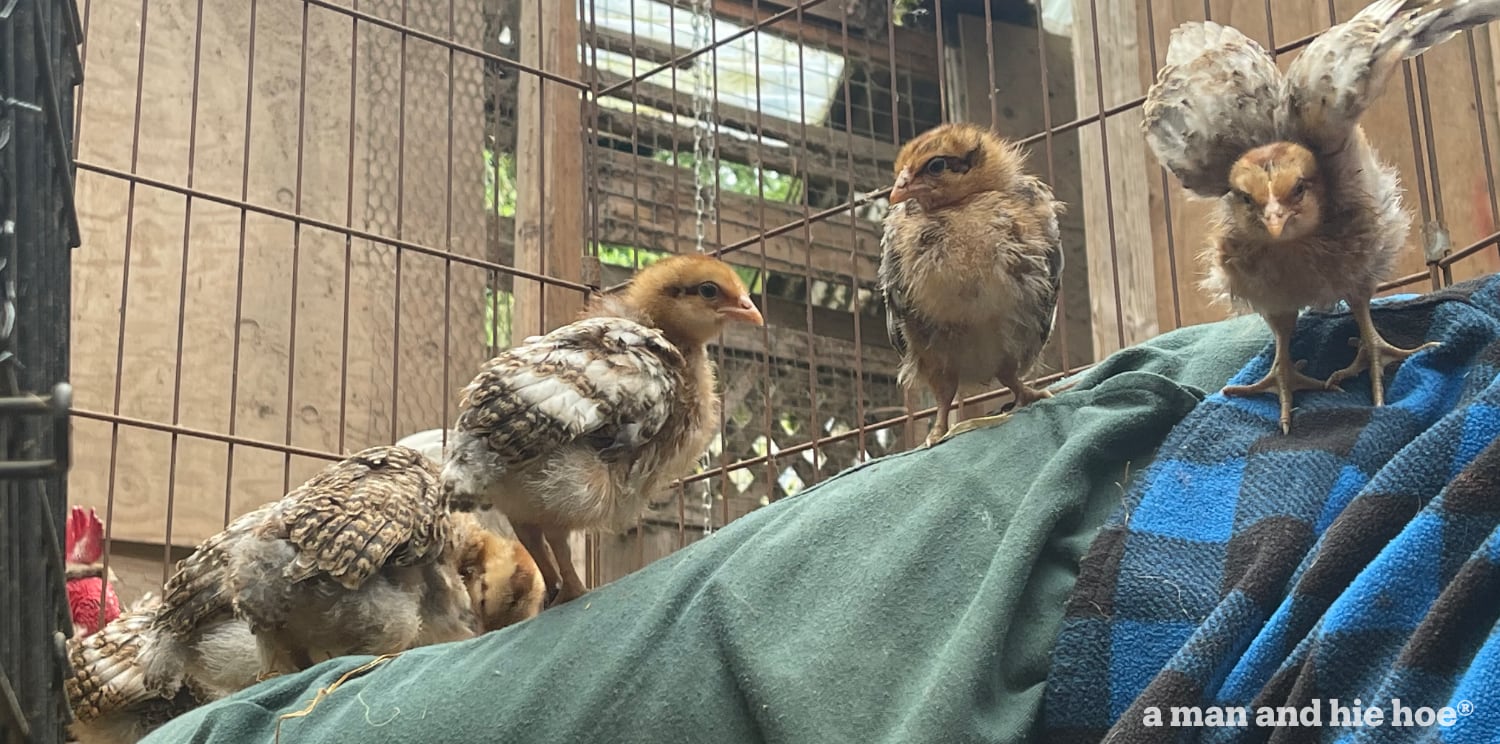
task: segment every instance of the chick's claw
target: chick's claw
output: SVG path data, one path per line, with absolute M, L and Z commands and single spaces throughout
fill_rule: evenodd
M 1290 365 L 1278 357 L 1273 363 L 1272 369 L 1260 381 L 1247 385 L 1226 386 L 1222 391 L 1224 395 L 1234 397 L 1246 397 L 1273 391 L 1277 393 L 1280 405 L 1280 414 L 1279 419 L 1283 434 L 1289 433 L 1290 428 L 1293 394 L 1298 391 L 1333 389 L 1342 392 L 1335 384 L 1331 389 L 1326 382 L 1311 377 L 1301 372 L 1306 364 L 1306 360 L 1299 360 Z
M 1439 342 L 1427 342 L 1417 347 L 1409 349 L 1393 346 L 1376 333 L 1372 341 L 1368 342 L 1357 339 L 1351 339 L 1351 345 L 1358 344 L 1358 353 L 1350 365 L 1333 373 L 1328 380 L 1329 389 L 1335 389 L 1337 384 L 1354 377 L 1367 370 L 1371 371 L 1372 400 L 1376 407 L 1384 406 L 1384 384 L 1383 375 L 1385 367 L 1392 363 L 1404 360 L 1418 352 L 1440 346 Z

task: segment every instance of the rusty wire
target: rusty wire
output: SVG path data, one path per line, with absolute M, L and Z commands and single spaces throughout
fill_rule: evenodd
M 871 362 L 885 349 L 885 339 L 864 326 L 877 299 L 863 275 L 870 251 L 858 241 L 879 230 L 866 217 L 889 192 L 888 183 L 857 182 L 863 172 L 888 173 L 890 164 L 884 150 L 860 150 L 868 143 L 893 148 L 908 139 L 934 101 L 939 120 L 948 120 L 962 103 L 972 112 L 984 109 L 992 126 L 1000 128 L 1002 108 L 1032 106 L 1040 110 L 1041 126 L 1034 131 L 1001 132 L 1043 156 L 1032 166 L 1054 185 L 1072 178 L 1061 146 L 1087 132 L 1096 137 L 1102 163 L 1081 165 L 1103 173 L 1101 230 L 1111 258 L 1106 280 L 1116 300 L 1112 313 L 1118 345 L 1131 343 L 1122 299 L 1120 257 L 1130 248 L 1117 233 L 1114 177 L 1120 172 L 1110 153 L 1141 145 L 1109 136 L 1108 123 L 1141 107 L 1145 97 L 1106 95 L 1106 69 L 1100 49 L 1113 31 L 1100 32 L 1100 7 L 1121 0 L 1089 0 L 1090 19 L 1075 19 L 1075 35 L 1088 23 L 1089 32 L 1075 42 L 1074 74 L 1093 80 L 1092 92 L 1074 101 L 1075 111 L 1053 111 L 1059 70 L 1049 70 L 1047 47 L 1051 36 L 1039 10 L 1033 20 L 1040 67 L 1032 100 L 999 100 L 997 81 L 1004 72 L 995 42 L 996 8 L 985 2 L 982 16 L 964 16 L 965 23 L 983 22 L 985 49 L 969 50 L 958 44 L 957 3 L 928 0 L 918 15 L 896 23 L 896 0 L 864 0 L 884 6 L 881 34 L 872 34 L 872 21 L 828 12 L 858 3 L 807 0 L 772 3 L 759 0 L 713 0 L 708 5 L 716 18 L 733 21 L 737 28 L 722 34 L 711 27 L 709 43 L 695 49 L 678 37 L 679 17 L 692 7 L 688 0 L 664 0 L 667 18 L 629 19 L 628 28 L 605 29 L 604 0 L 577 0 L 578 40 L 584 51 L 576 78 L 488 49 L 493 39 L 475 39 L 471 31 L 475 7 L 442 0 L 301 0 L 299 39 L 256 33 L 271 2 L 251 0 L 246 11 L 243 131 L 238 194 L 199 178 L 201 125 L 209 118 L 199 115 L 205 5 L 201 0 L 180 0 L 196 6 L 191 51 L 192 67 L 185 175 L 181 178 L 141 166 L 141 155 L 159 133 L 143 129 L 149 51 L 161 41 L 142 1 L 134 32 L 140 34 L 129 61 L 101 57 L 101 44 L 83 45 L 86 65 L 115 65 L 134 70 L 134 107 L 128 159 L 118 163 L 89 143 L 123 136 L 91 121 L 90 103 L 103 93 L 80 94 L 76 130 L 84 143 L 76 160 L 83 181 L 124 186 L 124 236 L 118 284 L 118 313 L 106 319 L 115 328 L 113 395 L 78 406 L 78 417 L 108 428 L 109 457 L 76 465 L 101 471 L 107 534 L 113 537 L 120 486 L 121 431 L 148 432 L 165 437 L 167 443 L 161 538 L 162 573 L 168 570 L 181 499 L 199 497 L 179 487 L 179 441 L 193 440 L 224 445 L 223 489 L 212 489 L 221 498 L 223 523 L 248 506 L 278 497 L 279 493 L 245 493 L 236 489 L 236 475 L 255 468 L 243 464 L 247 451 L 278 456 L 283 491 L 305 463 L 334 460 L 350 450 L 376 443 L 370 437 L 396 439 L 420 428 L 441 426 L 450 420 L 455 403 L 453 383 L 467 378 L 469 371 L 453 361 L 465 354 L 472 357 L 479 340 L 459 333 L 458 324 L 475 306 L 457 294 L 466 277 L 484 275 L 485 303 L 495 316 L 483 324 L 500 344 L 500 287 L 535 282 L 544 308 L 550 293 L 575 293 L 585 298 L 611 283 L 602 268 L 597 276 L 566 276 L 543 256 L 529 268 L 521 268 L 519 255 L 506 260 L 494 252 L 493 226 L 485 226 L 486 250 L 462 252 L 458 205 L 475 198 L 473 183 L 460 181 L 460 159 L 469 155 L 457 111 L 473 105 L 459 80 L 479 66 L 481 91 L 489 91 L 491 69 L 541 80 L 540 111 L 519 111 L 515 121 L 502 122 L 498 105 L 493 119 L 483 119 L 478 132 L 493 148 L 495 164 L 485 168 L 499 184 L 503 131 L 550 120 L 546 92 L 560 86 L 578 93 L 584 176 L 579 183 L 585 244 L 579 250 L 597 259 L 610 239 L 671 253 L 682 251 L 680 236 L 690 233 L 694 216 L 682 208 L 689 179 L 682 176 L 684 128 L 667 123 L 682 113 L 678 73 L 703 64 L 717 76 L 725 59 L 748 55 L 747 70 L 762 84 L 749 104 L 727 101 L 722 91 L 710 101 L 711 119 L 719 124 L 738 116 L 739 143 L 717 131 L 715 152 L 703 153 L 714 165 L 713 232 L 705 237 L 706 250 L 758 275 L 757 302 L 774 325 L 738 337 L 755 341 L 759 348 L 737 348 L 727 336 L 714 352 L 721 370 L 738 370 L 721 376 L 721 388 L 741 390 L 742 417 L 725 410 L 718 424 L 720 449 L 702 471 L 676 482 L 665 506 L 643 518 L 625 552 L 637 568 L 660 553 L 660 544 L 647 544 L 652 530 L 663 529 L 677 549 L 698 538 L 697 524 L 709 529 L 723 526 L 755 506 L 744 502 L 751 495 L 771 500 L 792 490 L 777 483 L 783 473 L 792 472 L 807 488 L 828 475 L 828 466 L 846 467 L 873 455 L 872 447 L 892 451 L 921 439 L 914 427 L 935 415 L 933 406 L 906 405 L 887 394 L 894 384 L 884 365 Z M 170 403 L 164 416 L 144 415 L 126 405 L 127 362 L 151 351 L 138 351 L 135 326 L 140 308 L 131 310 L 132 268 L 142 248 L 136 236 L 138 199 L 147 190 L 155 197 L 175 196 L 183 206 L 180 249 L 173 258 L 178 268 L 174 333 L 162 346 L 171 350 Z M 226 381 L 228 409 L 223 425 L 205 426 L 188 417 L 183 394 L 194 385 L 184 350 L 192 343 L 187 310 L 193 286 L 189 257 L 207 249 L 197 244 L 196 216 L 210 206 L 237 217 L 237 246 L 224 246 L 225 262 L 234 264 L 233 314 L 225 318 L 223 334 L 231 340 Z M 291 289 L 285 340 L 285 369 L 281 371 L 276 434 L 248 427 L 242 378 L 247 376 L 243 329 L 264 300 L 247 294 L 251 247 L 265 241 L 256 224 L 268 220 L 286 229 Z M 324 103 L 309 95 L 310 78 L 323 75 L 309 56 L 313 33 L 326 34 L 336 25 L 348 40 L 348 102 L 336 105 L 347 119 L 347 173 L 342 173 L 342 216 L 333 218 L 304 202 L 313 186 L 304 182 L 305 169 L 327 167 L 310 156 L 310 107 Z M 328 252 L 321 237 L 338 237 L 341 268 L 330 280 L 330 297 L 342 297 L 337 316 L 336 430 L 319 446 L 310 446 L 295 417 L 318 393 L 303 393 L 306 378 L 299 374 L 299 324 L 319 322 L 318 311 L 304 309 L 305 293 L 323 279 L 302 276 L 304 257 Z M 1451 201 L 1462 187 L 1444 189 L 1439 166 L 1444 143 L 1435 128 L 1436 106 L 1423 59 L 1404 65 L 1401 86 L 1406 102 L 1410 156 L 1415 164 L 1411 186 L 1419 206 L 1417 223 L 1446 231 Z M 297 43 L 295 138 L 291 154 L 295 167 L 287 205 L 257 195 L 251 171 L 257 152 L 256 127 L 273 126 L 259 100 L 265 77 L 276 78 L 276 54 L 285 52 Z M 1492 264 L 1500 252 L 1500 209 L 1488 140 L 1491 129 L 1481 81 L 1481 64 L 1474 31 L 1464 38 L 1484 167 L 1489 226 L 1466 243 L 1425 260 L 1425 270 L 1391 278 L 1381 291 L 1450 284 L 1456 264 L 1481 257 Z M 393 152 L 381 153 L 393 170 L 393 227 L 363 223 L 356 202 L 371 175 L 357 171 L 358 139 L 382 106 L 394 112 Z M 1161 327 L 1181 327 L 1189 316 L 1184 307 L 1199 302 L 1179 290 L 1179 275 L 1196 269 L 1194 260 L 1177 252 L 1197 250 L 1175 232 L 1176 183 L 1150 159 L 1145 180 L 1156 187 L 1166 231 L 1156 237 L 1164 244 L 1170 306 L 1158 312 Z M 394 280 L 389 304 L 379 304 L 377 322 L 390 329 L 388 357 L 378 368 L 367 359 L 370 343 L 350 331 L 368 309 L 353 307 L 366 262 L 375 254 L 391 256 Z M 432 173 L 432 163 L 419 161 L 412 144 L 426 137 L 444 137 L 447 162 L 435 186 L 444 210 L 433 233 L 409 225 L 425 216 L 407 199 L 430 184 L 414 174 Z M 441 370 L 436 404 L 429 405 L 418 422 L 402 413 L 409 397 L 402 385 L 423 372 L 404 357 L 429 342 Z M 1087 341 L 1069 333 L 1082 318 L 1069 318 L 1066 288 L 1059 300 L 1056 336 L 1059 365 L 1037 380 L 1049 383 L 1087 368 Z M 786 120 L 765 106 L 769 47 L 773 41 L 793 57 L 776 65 L 778 75 L 795 66 L 794 80 L 781 81 L 803 115 Z M 838 56 L 841 77 L 828 85 L 826 110 L 818 122 L 808 115 L 813 74 L 808 58 L 815 53 Z M 539 155 L 533 172 L 542 183 L 522 185 L 520 191 L 543 200 L 572 198 L 548 192 L 548 143 L 560 138 L 572 143 L 574 133 L 538 127 Z M 1157 4 L 1148 0 L 1141 10 L 1149 36 L 1144 48 L 1153 71 L 1161 62 L 1156 33 L 1189 18 L 1164 18 Z M 586 575 L 593 584 L 615 578 L 618 561 L 608 566 L 602 557 L 609 541 L 591 539 L 585 553 Z M 972 101 L 945 62 L 956 49 L 973 69 L 983 63 L 987 69 L 963 72 L 988 84 L 986 94 Z M 722 189 L 720 159 L 754 173 L 754 188 L 732 198 Z M 1279 20 L 1265 2 L 1266 46 L 1276 54 L 1292 53 L 1309 43 L 1315 34 L 1278 43 L 1274 33 Z M 445 131 L 430 131 L 424 105 L 434 97 L 421 81 L 442 80 Z M 776 203 L 769 196 L 765 161 L 786 162 L 789 198 Z M 935 70 L 908 69 L 907 57 L 921 34 L 925 34 L 938 63 Z M 442 328 L 403 325 L 405 311 L 435 300 Z M 356 432 L 365 408 L 389 407 L 377 434 Z M 383 62 L 394 69 L 395 82 L 376 99 L 368 79 Z M 995 389 L 965 398 L 959 405 L 1004 403 L 1011 398 L 1008 390 Z M 428 292 L 413 284 L 435 261 L 441 263 L 439 283 Z M 689 514 L 690 492 L 717 494 L 719 503 L 706 502 L 703 515 Z M 608 54 L 629 56 L 628 72 L 611 77 L 605 74 Z M 840 346 L 830 344 L 826 323 L 849 321 L 851 339 L 839 337 Z M 373 376 L 384 391 L 379 402 L 353 398 Z M 99 239 L 106 229 L 96 208 L 90 216 L 95 249 L 113 248 Z M 509 328 L 512 342 L 549 328 L 545 313 L 537 312 L 541 328 Z M 104 33 L 94 17 L 105 11 L 86 1 L 82 18 L 93 33 Z M 763 438 L 766 451 L 751 455 L 729 443 Z M 794 437 L 783 433 L 789 412 L 804 417 Z M 846 386 L 852 395 L 847 411 L 840 408 L 840 392 L 826 389 L 829 384 Z M 826 260 L 814 257 L 840 239 L 848 241 Z M 552 40 L 538 13 L 536 35 L 548 44 Z M 746 497 L 737 494 L 742 473 L 752 476 Z M 1069 263 L 1069 275 L 1087 276 L 1089 267 Z M 919 79 L 938 82 L 936 94 L 921 90 Z M 540 245 L 549 245 L 548 222 L 540 222 Z M 511 18 L 510 32 L 521 38 L 520 18 Z M 743 153 L 743 163 L 724 154 L 727 146 Z M 606 108 L 605 100 L 626 100 L 625 108 Z M 666 40 L 650 34 L 664 23 Z M 106 318 L 86 316 L 82 323 L 104 323 Z M 376 54 L 377 49 L 396 50 L 389 59 Z M 624 198 L 631 202 L 626 210 L 612 206 Z M 814 302 L 819 291 L 828 297 L 822 306 Z M 486 0 L 490 9 L 502 8 L 500 0 Z M 1204 1 L 1204 17 L 1211 17 L 1211 2 Z M 828 422 L 842 415 L 839 432 Z M 782 150 L 772 139 L 791 140 Z M 853 349 L 844 362 L 839 348 Z M 642 253 L 633 250 L 631 260 L 639 263 Z M 139 501 L 144 494 L 132 490 L 130 498 Z M 133 333 L 127 340 L 127 318 Z M 371 369 L 355 370 L 363 362 Z

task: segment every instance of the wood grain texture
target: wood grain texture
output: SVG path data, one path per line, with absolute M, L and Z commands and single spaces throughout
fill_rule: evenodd
M 217 431 L 247 437 L 339 454 L 449 421 L 459 391 L 484 356 L 482 271 L 444 265 L 446 261 L 287 222 L 146 187 L 133 189 L 118 179 L 80 170 L 77 191 L 84 246 L 74 254 L 73 383 L 81 410 L 112 412 L 119 379 L 121 415 L 171 424 Z M 349 16 L 310 7 L 306 15 L 305 97 L 302 5 L 257 4 L 251 80 L 251 5 L 230 0 L 205 0 L 193 127 L 196 0 L 153 1 L 146 31 L 138 155 L 132 156 L 137 61 L 141 46 L 140 5 L 99 5 L 86 54 L 91 90 L 81 98 L 79 159 L 182 185 L 216 193 L 374 233 L 478 258 L 485 249 L 483 201 L 460 196 L 457 185 L 483 183 L 481 61 L 455 55 L 451 75 L 447 50 L 421 42 L 402 43 L 397 33 L 360 23 L 357 45 Z M 170 542 L 189 546 L 220 530 L 229 517 L 281 495 L 327 463 L 242 446 L 234 448 L 232 474 L 227 445 L 189 438 L 169 435 L 122 426 L 116 441 L 110 424 L 75 418 L 72 500 L 105 513 L 114 486 L 112 538 L 162 543 L 171 496 Z M 430 32 L 448 34 L 449 2 L 409 0 L 408 22 Z M 461 0 L 453 8 L 460 43 L 481 44 L 481 3 Z M 360 5 L 361 11 L 399 20 L 400 0 L 378 0 Z M 123 366 L 115 365 L 120 333 L 124 334 Z M 182 317 L 181 365 L 177 365 L 179 313 Z
M 1082 211 L 1085 216 L 1093 348 L 1096 359 L 1156 335 L 1159 331 L 1154 241 L 1151 229 L 1148 192 L 1141 186 L 1153 169 L 1149 167 L 1147 149 L 1140 133 L 1141 113 L 1137 107 L 1084 127 L 1079 132 L 1082 171 Z M 1080 116 L 1098 113 L 1100 85 L 1105 109 L 1140 97 L 1147 88 L 1140 69 L 1137 1 L 1133 0 L 1074 0 L 1073 46 L 1075 83 Z M 1094 33 L 1095 11 L 1099 27 L 1096 71 Z M 1108 153 L 1108 182 L 1104 168 L 1106 148 Z

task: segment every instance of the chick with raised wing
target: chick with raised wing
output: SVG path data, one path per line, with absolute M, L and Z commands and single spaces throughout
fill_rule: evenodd
M 573 565 L 567 538 L 576 529 L 622 529 L 639 517 L 649 498 L 676 478 L 689 474 L 718 426 L 719 408 L 715 370 L 705 347 L 729 322 L 764 322 L 743 282 L 726 263 L 700 254 L 668 257 L 642 269 L 622 292 L 600 295 L 580 320 L 524 342 L 488 362 L 462 393 L 459 414 L 450 435 L 442 477 L 454 510 L 496 506 L 507 516 L 543 571 L 548 588 L 558 587 L 555 604 L 583 595 L 585 588 Z
M 472 515 L 448 513 L 435 465 L 420 452 L 402 447 L 372 447 L 334 463 L 279 500 L 240 517 L 177 565 L 155 624 L 160 631 L 148 657 L 148 679 L 160 689 L 196 673 L 203 660 L 204 632 L 235 619 L 247 622 L 257 641 L 260 675 L 294 672 L 339 655 L 396 653 L 417 646 L 464 639 L 536 615 L 544 596 L 539 573 L 525 549 L 482 528 Z
M 1270 372 L 1255 384 L 1225 387 L 1224 395 L 1245 396 L 1275 391 L 1279 397 L 1281 430 L 1289 432 L 1294 391 L 1338 388 L 1339 383 L 1369 368 L 1374 405 L 1384 405 L 1383 367 L 1437 344 L 1401 349 L 1384 340 L 1372 321 L 1370 303 L 1380 281 L 1388 275 L 1408 233 L 1411 217 L 1403 207 L 1396 170 L 1379 160 L 1358 122 L 1402 63 L 1465 29 L 1500 18 L 1500 0 L 1457 0 L 1423 3 L 1412 0 L 1380 0 L 1320 35 L 1290 64 L 1284 76 L 1261 47 L 1235 29 L 1211 22 L 1189 22 L 1172 31 L 1166 60 L 1145 100 L 1143 130 L 1154 155 L 1194 196 L 1217 200 L 1206 256 L 1210 271 L 1204 288 L 1232 302 L 1249 306 L 1263 316 L 1275 335 L 1275 357 Z M 1341 300 L 1347 302 L 1359 330 L 1359 350 L 1352 363 L 1323 382 L 1305 375 L 1289 351 L 1297 317 L 1303 307 L 1330 308 Z
M 1024 172 L 1022 152 L 990 130 L 970 124 L 947 124 L 925 132 L 902 147 L 895 164 L 896 178 L 885 219 L 880 280 L 891 341 L 901 355 L 899 381 L 908 388 L 920 379 L 933 391 L 938 413 L 926 443 L 933 444 L 948 432 L 950 409 L 961 386 L 984 384 L 997 379 L 1012 391 L 1017 408 L 1052 395 L 1025 382 L 1053 330 L 1063 267 L 1058 217 L 1065 210 L 1045 182 Z

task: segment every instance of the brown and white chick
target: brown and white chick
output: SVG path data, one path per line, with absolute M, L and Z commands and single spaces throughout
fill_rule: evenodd
M 490 509 L 477 512 L 453 512 L 450 516 L 455 525 L 472 535 L 468 538 L 461 537 L 455 542 L 465 546 L 467 558 L 461 559 L 474 608 L 487 622 L 487 629 L 496 629 L 537 615 L 546 603 L 547 589 L 535 559 L 519 540 L 509 519 L 501 512 Z M 397 446 L 408 447 L 424 454 L 436 468 L 441 468 L 445 458 L 445 444 L 453 435 L 443 429 L 431 429 L 406 436 L 397 442 Z
M 1052 332 L 1064 263 L 1057 217 L 1065 210 L 1046 183 L 1023 171 L 1024 156 L 1016 147 L 988 129 L 970 124 L 946 124 L 928 131 L 907 143 L 897 155 L 890 210 L 885 217 L 880 279 L 891 341 L 902 357 L 898 379 L 908 389 L 919 379 L 929 386 L 937 400 L 937 415 L 926 444 L 932 445 L 946 434 L 950 409 L 961 386 L 985 384 L 997 378 L 1013 392 L 1017 408 L 1052 394 L 1024 383 Z
M 1358 122 L 1402 63 L 1467 28 L 1500 18 L 1500 0 L 1443 0 L 1431 4 L 1407 0 L 1380 0 L 1320 35 L 1281 73 L 1262 47 L 1236 30 L 1213 22 L 1189 22 L 1172 31 L 1165 64 L 1145 99 L 1143 131 L 1154 154 L 1197 197 L 1217 200 L 1208 250 L 1208 291 L 1261 313 L 1276 337 L 1272 370 L 1255 384 L 1225 387 L 1224 395 L 1247 396 L 1274 390 L 1279 396 L 1281 430 L 1289 432 L 1294 391 L 1338 388 L 1338 383 L 1370 368 L 1373 404 L 1384 405 L 1383 366 L 1436 345 L 1432 342 L 1407 350 L 1385 342 L 1373 324 L 1369 305 L 1380 281 L 1388 275 L 1407 236 L 1411 217 L 1402 205 L 1397 172 L 1378 158 Z M 1359 352 L 1352 363 L 1323 382 L 1305 375 L 1289 350 L 1298 315 L 1304 307 L 1329 308 L 1341 300 L 1348 303 L 1359 330 Z
M 64 682 L 65 693 L 75 720 L 67 727 L 71 737 L 82 744 L 131 744 L 168 721 L 200 705 L 225 696 L 254 682 L 255 649 L 253 638 L 243 623 L 237 624 L 237 632 L 221 634 L 221 653 L 248 663 L 248 672 L 223 669 L 219 678 L 185 678 L 169 690 L 156 690 L 146 684 L 145 661 L 160 600 L 149 593 L 123 614 L 92 635 L 72 637 L 67 643 L 71 674 Z
M 449 439 L 442 477 L 454 510 L 498 506 L 541 567 L 548 587 L 559 586 L 554 605 L 582 595 L 586 589 L 573 566 L 567 537 L 576 529 L 623 529 L 639 517 L 648 499 L 673 479 L 689 474 L 718 426 L 719 408 L 715 370 L 705 347 L 729 322 L 764 323 L 746 288 L 730 266 L 706 255 L 669 256 L 641 270 L 622 292 L 600 295 L 580 320 L 526 341 L 489 361 L 462 393 L 457 419 Z
M 396 653 L 418 646 L 465 639 L 538 613 L 542 591 L 529 556 L 485 530 L 469 515 L 449 514 L 434 464 L 419 452 L 403 447 L 372 447 L 334 463 L 279 500 L 240 517 L 181 562 L 167 585 L 164 605 L 155 623 L 161 631 L 148 659 L 148 680 L 159 688 L 196 673 L 202 663 L 204 632 L 235 618 L 247 623 L 257 643 L 259 676 L 295 672 L 339 655 Z

